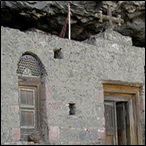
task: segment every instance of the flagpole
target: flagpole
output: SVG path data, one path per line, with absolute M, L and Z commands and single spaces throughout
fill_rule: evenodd
M 68 3 L 68 35 L 69 41 L 71 38 L 71 31 L 70 18 L 70 0 Z

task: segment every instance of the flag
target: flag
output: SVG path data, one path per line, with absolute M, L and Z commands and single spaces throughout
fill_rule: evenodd
M 63 38 L 65 37 L 66 29 L 67 24 L 68 20 L 68 14 L 65 21 L 65 22 L 61 31 L 61 32 L 59 36 Z

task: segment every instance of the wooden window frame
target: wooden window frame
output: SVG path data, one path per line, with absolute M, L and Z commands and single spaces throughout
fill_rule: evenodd
M 133 114 L 133 109 L 136 109 L 136 113 L 135 114 L 136 118 L 134 120 L 131 115 L 130 120 L 131 123 L 135 122 L 134 123 L 136 124 L 130 124 L 130 144 L 132 145 L 136 144 L 140 145 L 143 144 L 142 139 L 142 125 L 141 118 L 142 120 L 141 109 L 141 101 L 140 96 L 141 86 L 143 85 L 139 84 L 141 85 L 132 86 L 134 85 L 124 85 L 109 83 L 103 83 L 104 95 L 107 96 L 105 100 L 120 101 L 128 101 L 130 103 L 130 107 L 129 111 L 131 114 L 129 115 Z M 133 125 L 136 125 L 136 131 L 137 141 L 135 141 L 135 136 L 133 132 Z M 118 98 L 120 99 L 109 97 L 112 95 L 118 96 L 122 96 L 125 98 Z M 135 101 L 135 105 L 134 103 Z

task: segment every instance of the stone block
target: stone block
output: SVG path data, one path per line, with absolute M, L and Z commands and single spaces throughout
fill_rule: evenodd
M 20 128 L 15 128 L 13 129 L 12 130 L 12 140 L 15 141 L 19 141 L 20 139 Z
M 49 126 L 49 140 L 59 140 L 60 135 L 60 131 L 58 126 Z
M 104 103 L 104 97 L 103 90 L 101 89 L 99 90 L 97 89 L 96 88 L 95 93 L 96 100 L 98 104 L 103 103 Z
M 51 93 L 52 95 L 51 91 L 51 87 L 47 82 L 45 85 L 45 88 L 46 100 L 50 100 L 51 98 Z
M 11 109 L 13 112 L 14 113 L 19 113 L 19 109 L 20 111 L 19 106 L 20 105 L 13 105 L 12 104 Z
M 98 133 L 97 134 L 98 140 L 104 140 L 105 138 L 105 129 L 106 128 L 102 127 L 98 129 Z

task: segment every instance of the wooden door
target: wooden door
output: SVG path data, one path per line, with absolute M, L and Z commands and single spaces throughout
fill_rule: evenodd
M 37 113 L 36 115 L 37 111 L 36 103 L 37 99 L 36 92 L 37 92 L 35 87 L 26 87 L 22 86 L 24 87 L 20 87 L 19 91 L 20 93 L 20 118 L 21 134 L 21 139 L 23 140 L 27 140 L 28 135 L 35 129 L 37 128 Z
M 39 126 L 39 88 L 38 83 L 36 78 L 19 78 L 19 95 L 20 113 L 20 122 L 21 136 L 21 140 L 28 140 L 28 135 L 30 135 L 34 130 L 38 130 Z
M 116 118 L 115 113 L 117 111 L 113 110 L 115 109 L 115 103 L 113 102 L 105 102 L 105 119 L 106 135 L 106 145 L 110 145 L 117 144 L 116 133 L 116 122 L 115 124 L 116 119 L 114 118 Z
M 106 135 L 106 145 L 126 145 L 130 144 L 130 133 L 129 128 L 130 123 L 129 118 L 128 106 L 128 102 L 124 101 L 125 102 L 121 101 L 105 101 L 105 117 Z
M 142 145 L 142 133 L 141 124 L 142 126 L 141 119 L 141 110 L 140 106 L 141 100 L 139 94 L 140 96 L 140 87 L 137 86 L 139 85 L 134 86 L 130 85 L 123 85 L 108 83 L 110 84 L 107 83 L 103 84 L 104 92 L 105 111 L 105 115 L 106 141 L 107 144 L 116 145 Z M 110 131 L 110 127 L 114 129 L 113 131 L 115 132 L 114 134 Z M 108 124 L 113 122 L 114 126 L 111 124 L 112 125 Z M 112 115 L 111 117 L 106 115 Z
M 116 110 L 117 116 L 116 114 L 117 118 L 117 133 L 118 141 L 118 145 L 128 145 L 128 137 L 129 139 L 128 134 L 128 129 L 127 131 L 129 124 L 130 120 L 129 122 L 127 118 L 129 116 L 128 113 L 128 111 L 126 109 L 126 103 L 128 106 L 128 103 L 126 102 L 117 102 L 116 105 Z

